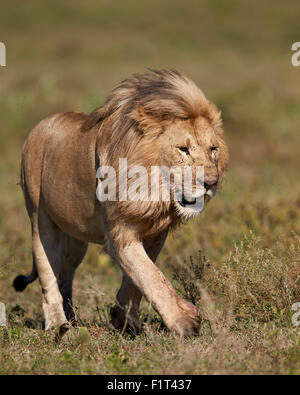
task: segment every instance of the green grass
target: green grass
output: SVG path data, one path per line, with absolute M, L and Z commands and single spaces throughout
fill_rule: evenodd
M 0 69 L 0 300 L 6 304 L 8 315 L 8 327 L 0 330 L 0 373 L 18 374 L 208 374 L 296 374 L 300 373 L 299 329 L 291 324 L 291 305 L 300 301 L 300 195 L 299 174 L 300 139 L 299 128 L 300 116 L 299 87 L 300 69 L 291 65 L 291 44 L 299 39 L 298 5 L 297 0 L 265 2 L 173 0 L 145 2 L 130 1 L 46 1 L 42 3 L 30 0 L 1 4 L 0 39 L 7 45 L 7 67 Z M 202 216 L 171 233 L 159 259 L 159 264 L 181 294 L 196 301 L 204 321 L 198 337 L 182 340 L 162 328 L 160 318 L 144 300 L 141 313 L 144 321 L 144 331 L 135 338 L 110 332 L 107 325 L 111 308 L 121 280 L 121 273 L 98 246 L 90 245 L 88 253 L 75 278 L 74 300 L 80 328 L 70 330 L 59 343 L 54 342 L 55 332 L 43 332 L 40 288 L 37 281 L 22 294 L 16 294 L 10 286 L 16 274 L 29 272 L 31 265 L 30 227 L 18 181 L 21 147 L 31 128 L 44 117 L 55 112 L 69 110 L 90 111 L 102 103 L 107 93 L 118 83 L 133 72 L 144 72 L 147 67 L 156 68 L 167 67 L 176 68 L 191 77 L 222 110 L 225 132 L 230 151 L 230 165 L 222 191 L 213 199 Z

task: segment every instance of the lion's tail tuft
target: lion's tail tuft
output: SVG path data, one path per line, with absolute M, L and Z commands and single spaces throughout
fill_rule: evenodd
M 14 279 L 13 284 L 12 284 L 16 292 L 23 292 L 29 284 L 33 282 L 38 276 L 37 272 L 35 271 L 33 271 L 30 275 L 26 276 L 22 275 L 19 275 Z

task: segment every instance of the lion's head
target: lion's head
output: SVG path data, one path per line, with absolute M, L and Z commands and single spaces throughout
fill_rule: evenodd
M 228 150 L 223 138 L 221 116 L 214 104 L 207 100 L 201 90 L 189 79 L 176 71 L 168 70 L 164 70 L 142 75 L 135 75 L 124 81 L 112 91 L 105 104 L 91 113 L 84 126 L 85 130 L 100 124 L 99 144 L 102 148 L 102 163 L 100 150 L 100 163 L 116 166 L 119 158 L 127 158 L 129 165 L 142 165 L 150 171 L 150 166 L 165 166 L 169 168 L 176 167 L 183 171 L 186 166 L 191 167 L 193 174 L 193 188 L 201 186 L 206 200 L 213 196 L 219 185 L 228 161 Z M 174 177 L 171 182 L 173 193 L 169 202 L 159 202 L 160 206 L 149 201 L 134 205 L 130 202 L 122 202 L 118 207 L 131 211 L 132 217 L 137 210 L 139 218 L 143 215 L 153 218 L 171 212 L 173 217 L 189 218 L 197 213 L 193 206 L 196 201 L 189 190 L 183 190 L 183 184 Z M 204 182 L 195 176 L 197 167 L 204 167 Z M 176 198 L 177 191 L 181 192 L 181 199 Z M 106 151 L 103 155 L 103 146 Z

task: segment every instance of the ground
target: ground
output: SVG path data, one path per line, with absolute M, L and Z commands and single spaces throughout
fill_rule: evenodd
M 7 67 L 0 67 L 0 189 L 0 300 L 6 304 L 8 315 L 8 327 L 0 330 L 0 373 L 19 374 L 224 374 L 300 374 L 299 327 L 292 325 L 292 304 L 300 301 L 300 189 L 299 176 L 300 138 L 299 129 L 300 113 L 299 90 L 300 69 L 291 65 L 292 43 L 300 40 L 296 0 L 285 1 L 261 2 L 169 0 L 163 2 L 109 1 L 36 2 L 30 0 L 2 3 L 0 18 L 0 40 L 7 45 Z M 193 79 L 222 111 L 226 136 L 231 156 L 229 169 L 222 190 L 210 203 L 201 217 L 178 229 L 170 236 L 158 260 L 160 266 L 182 295 L 196 303 L 203 318 L 200 336 L 182 340 L 164 329 L 160 318 L 145 300 L 141 306 L 145 329 L 136 338 L 111 332 L 108 327 L 110 312 L 121 278 L 120 271 L 97 245 L 90 245 L 88 253 L 75 278 L 74 299 L 79 327 L 68 332 L 59 343 L 55 342 L 55 332 L 43 332 L 40 288 L 37 281 L 21 294 L 13 292 L 11 284 L 16 274 L 29 272 L 31 265 L 30 225 L 25 211 L 22 194 L 18 185 L 21 147 L 31 128 L 41 119 L 55 112 L 71 110 L 90 111 L 101 104 L 109 90 L 133 72 L 144 72 L 147 67 L 156 68 L 171 67 L 179 70 Z

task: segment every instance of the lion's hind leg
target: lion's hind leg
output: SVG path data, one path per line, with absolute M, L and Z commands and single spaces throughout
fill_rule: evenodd
M 88 245 L 87 243 L 78 240 L 62 232 L 61 233 L 61 253 L 62 263 L 61 268 L 58 279 L 59 286 L 60 292 L 63 298 L 63 306 L 66 317 L 71 323 L 75 324 L 75 317 L 74 310 L 72 304 L 72 285 L 75 272 L 77 268 L 82 261 L 86 253 Z
M 45 329 L 64 326 L 67 321 L 74 323 L 74 313 L 72 305 L 72 285 L 74 276 L 76 269 L 82 261 L 86 253 L 88 244 L 73 238 L 60 230 L 43 209 L 39 208 L 37 215 L 33 214 L 33 252 L 34 260 L 42 290 L 43 309 L 45 318 Z
M 116 304 L 113 309 L 111 315 L 111 323 L 114 328 L 120 330 L 122 334 L 125 330 L 132 333 L 136 334 L 140 331 L 141 327 L 139 316 L 139 307 L 142 296 L 142 294 L 140 291 L 126 274 L 123 272 L 122 284 L 117 296 Z
M 32 219 L 33 235 L 32 239 L 34 259 L 42 291 L 42 302 L 45 321 L 45 330 L 49 329 L 53 327 L 59 327 L 67 322 L 63 307 L 63 299 L 58 286 L 58 280 L 62 264 L 60 243 L 61 235 L 61 231 L 42 208 L 39 208 L 37 212 L 33 213 L 31 219 Z

